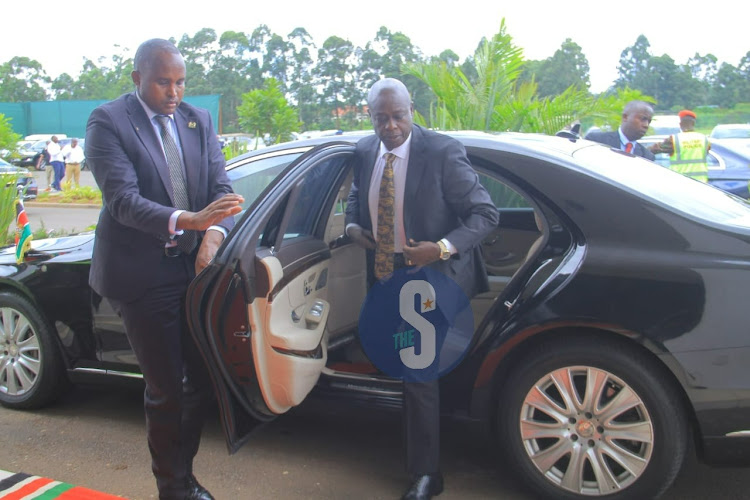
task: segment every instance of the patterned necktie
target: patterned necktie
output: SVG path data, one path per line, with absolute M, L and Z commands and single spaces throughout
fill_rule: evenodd
M 171 117 L 164 115 L 158 115 L 156 117 L 160 124 L 162 142 L 166 156 L 173 192 L 173 196 L 175 208 L 183 210 L 190 210 L 190 207 L 180 153 L 175 141 L 168 129 L 168 124 Z M 196 245 L 196 232 L 189 230 L 185 230 L 183 234 L 176 240 L 178 249 L 185 253 L 191 253 Z
M 626 145 L 625 150 L 626 153 L 631 153 L 633 148 L 633 144 L 632 142 L 628 142 Z
M 393 165 L 396 155 L 388 152 L 385 156 L 386 161 L 381 180 L 379 195 L 375 257 L 374 272 L 377 279 L 382 279 L 393 272 L 394 258 L 394 215 L 395 194 Z

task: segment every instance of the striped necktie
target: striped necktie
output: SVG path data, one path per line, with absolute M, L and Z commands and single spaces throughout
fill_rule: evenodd
M 170 117 L 165 115 L 157 115 L 157 119 L 160 125 L 161 137 L 167 161 L 171 184 L 172 182 L 173 198 L 175 208 L 183 210 L 190 210 L 190 205 L 188 197 L 184 172 L 180 153 L 176 143 L 168 128 Z M 183 234 L 176 239 L 178 249 L 185 253 L 191 253 L 196 246 L 197 236 L 195 232 L 190 230 L 185 230 Z
M 393 272 L 394 264 L 394 243 L 395 195 L 393 163 L 397 155 L 388 152 L 385 156 L 386 161 L 381 180 L 379 194 L 377 232 L 375 255 L 374 272 L 377 279 L 382 279 Z

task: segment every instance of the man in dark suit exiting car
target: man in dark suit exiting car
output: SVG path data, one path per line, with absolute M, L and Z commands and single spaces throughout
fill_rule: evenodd
M 413 108 L 409 94 L 402 82 L 388 78 L 375 82 L 368 95 L 369 112 L 375 135 L 358 141 L 356 148 L 353 182 L 346 211 L 347 233 L 355 243 L 367 249 L 368 277 L 371 284 L 403 266 L 429 266 L 452 278 L 469 298 L 488 289 L 488 280 L 479 248 L 480 241 L 497 226 L 498 213 L 467 157 L 464 147 L 454 139 L 412 124 Z M 439 390 L 437 380 L 423 382 L 404 382 L 404 415 L 406 439 L 407 470 L 412 476 L 412 482 L 403 499 L 427 499 L 443 491 L 443 480 L 439 468 Z

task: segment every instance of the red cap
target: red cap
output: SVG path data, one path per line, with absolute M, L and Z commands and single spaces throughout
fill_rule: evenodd
M 693 111 L 689 110 L 686 109 L 679 112 L 678 115 L 681 118 L 683 118 L 687 116 L 691 117 L 694 119 L 698 118 L 697 117 L 695 113 Z

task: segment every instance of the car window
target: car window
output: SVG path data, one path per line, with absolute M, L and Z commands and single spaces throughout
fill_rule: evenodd
M 284 234 L 284 240 L 296 237 L 314 235 L 324 210 L 326 210 L 325 202 L 329 199 L 329 194 L 335 186 L 342 167 L 349 160 L 348 156 L 343 155 L 325 160 L 313 167 L 306 173 L 299 186 L 299 193 L 295 203 L 291 210 Z M 329 217 L 325 217 L 326 222 Z
M 244 213 L 263 191 L 291 163 L 303 153 L 298 153 L 256 157 L 259 159 L 250 158 L 244 161 L 239 161 L 227 167 L 227 174 L 232 184 L 233 190 L 244 197 L 244 201 L 241 212 L 234 217 L 238 221 Z
M 529 203 L 517 192 L 502 182 L 481 172 L 477 172 L 481 183 L 489 193 L 495 205 L 498 209 L 509 208 L 530 208 Z

